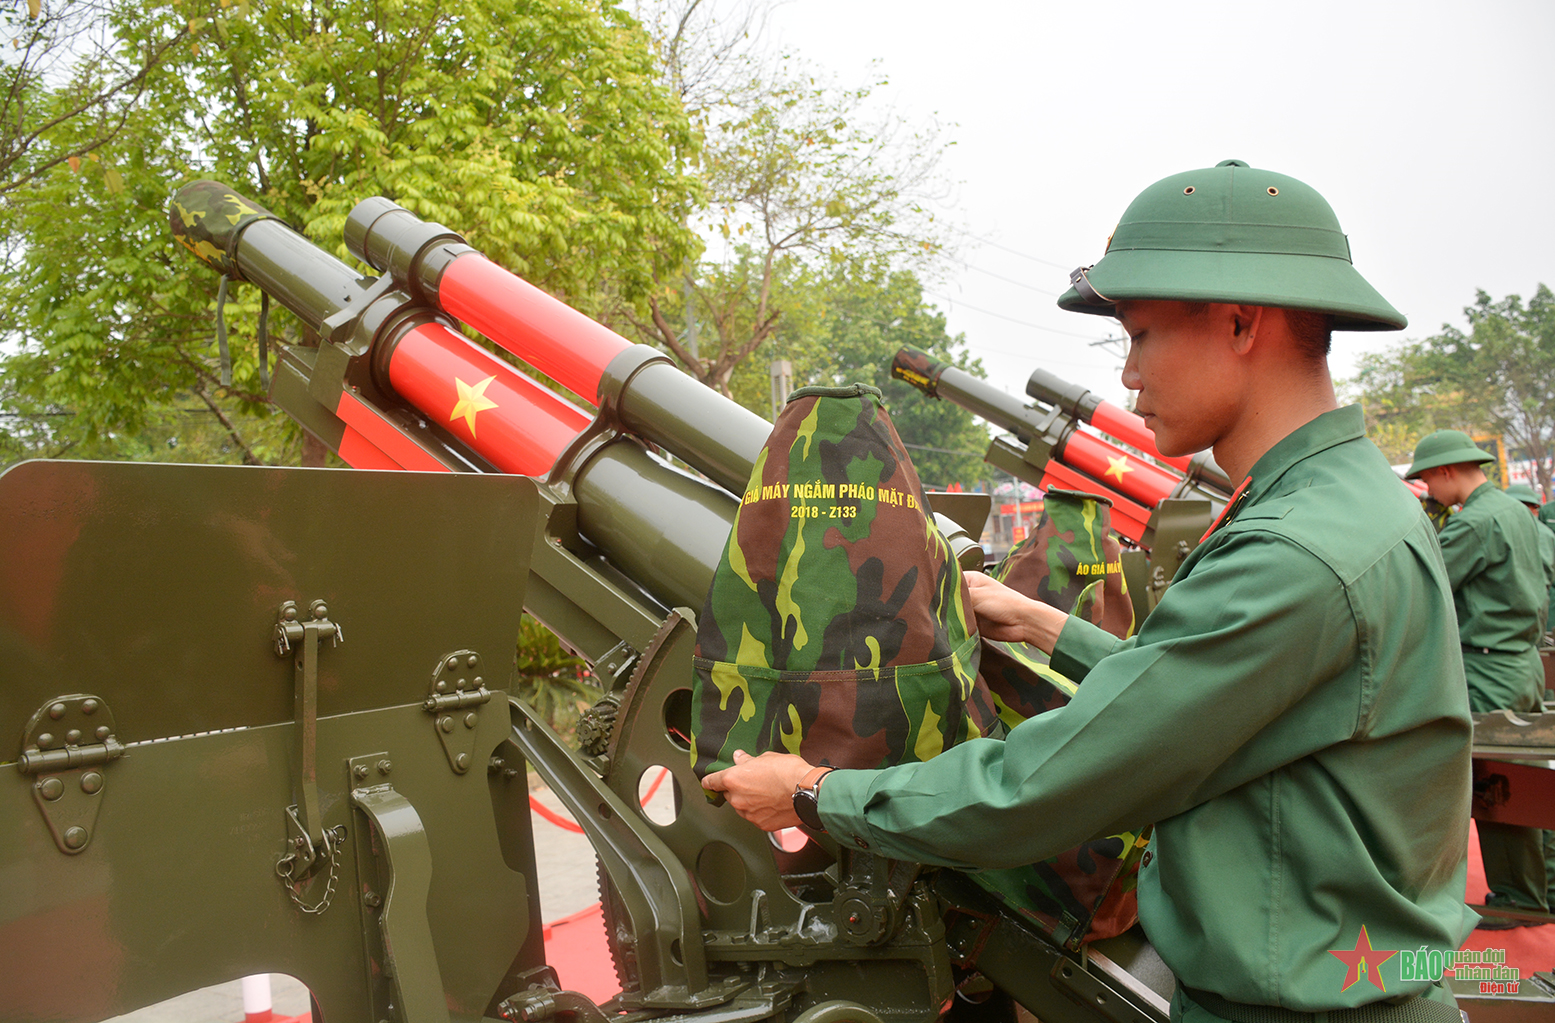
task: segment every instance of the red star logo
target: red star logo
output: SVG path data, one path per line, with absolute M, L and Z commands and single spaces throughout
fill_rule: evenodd
M 1376 950 L 1372 948 L 1365 925 L 1362 925 L 1356 945 L 1353 950 L 1329 950 L 1331 954 L 1346 964 L 1348 968 L 1342 987 L 1341 992 L 1358 982 L 1363 975 L 1380 989 L 1386 991 L 1385 985 L 1377 968 L 1384 962 L 1397 954 L 1397 950 Z

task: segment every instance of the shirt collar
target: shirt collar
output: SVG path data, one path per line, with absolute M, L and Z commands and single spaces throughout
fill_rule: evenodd
M 1461 507 L 1465 507 L 1471 502 L 1485 493 L 1492 489 L 1496 489 L 1493 483 L 1487 480 L 1472 491 L 1465 499 Z
M 1351 404 L 1325 413 L 1297 429 L 1280 441 L 1258 459 L 1249 474 L 1248 499 L 1254 501 L 1264 494 L 1291 468 L 1304 459 L 1342 443 L 1363 438 L 1365 434 L 1364 418 L 1360 404 Z

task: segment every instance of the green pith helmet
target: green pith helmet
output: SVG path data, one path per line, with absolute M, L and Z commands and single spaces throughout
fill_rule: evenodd
M 1532 508 L 1537 509 L 1541 506 L 1542 502 L 1533 487 L 1527 484 L 1511 484 L 1506 489 L 1506 493 Z
M 1072 287 L 1057 300 L 1065 310 L 1111 315 L 1118 300 L 1151 299 L 1248 304 L 1318 311 L 1332 314 L 1334 330 L 1384 330 L 1405 328 L 1407 321 L 1353 267 L 1348 243 L 1329 204 L 1313 188 L 1283 174 L 1253 169 L 1241 160 L 1226 160 L 1214 167 L 1170 176 L 1148 187 L 1125 211 L 1100 262 L 1071 274 Z
M 1419 442 L 1415 450 L 1413 461 L 1406 475 L 1405 479 L 1413 479 L 1425 470 L 1441 466 L 1466 463 L 1484 463 L 1496 461 L 1495 456 L 1476 446 L 1468 435 L 1458 430 L 1442 429 L 1429 434 Z

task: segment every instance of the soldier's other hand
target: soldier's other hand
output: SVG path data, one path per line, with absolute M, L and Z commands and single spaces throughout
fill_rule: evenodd
M 972 609 L 976 616 L 979 630 L 984 638 L 1000 641 L 1021 642 L 1026 641 L 1025 620 L 1028 605 L 1032 603 L 1028 598 L 981 572 L 969 570 L 963 574 L 969 585 Z
M 1050 654 L 1068 617 L 1065 613 L 1047 604 L 1029 598 L 980 572 L 967 570 L 964 574 L 969 586 L 972 609 L 976 616 L 979 630 L 984 638 L 998 641 L 1031 643 Z
M 792 798 L 797 786 L 811 769 L 811 765 L 798 756 L 768 751 L 756 757 L 738 750 L 733 753 L 734 766 L 708 775 L 702 781 L 703 787 L 711 791 L 723 793 L 732 807 L 745 819 L 769 832 L 801 824 L 793 810 Z

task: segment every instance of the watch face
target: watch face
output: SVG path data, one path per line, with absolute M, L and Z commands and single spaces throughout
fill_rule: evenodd
M 805 827 L 818 832 L 824 832 L 824 826 L 819 815 L 817 794 L 814 788 L 802 788 L 795 792 L 792 798 L 792 804 L 796 815 Z

